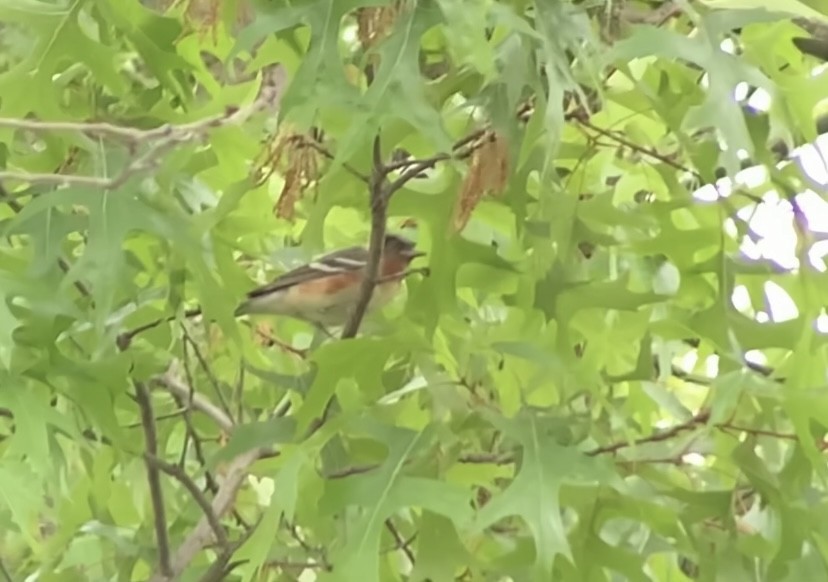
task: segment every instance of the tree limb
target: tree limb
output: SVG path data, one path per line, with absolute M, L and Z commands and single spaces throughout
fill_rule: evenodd
M 159 570 L 166 576 L 172 576 L 169 542 L 163 497 L 158 468 L 145 458 L 150 494 L 154 515 L 154 521 L 158 550 Z M 146 455 L 153 457 L 157 456 L 157 438 L 150 394 L 146 386 L 142 382 L 134 381 L 136 400 L 139 405 L 145 438 Z
M 165 151 L 181 143 L 204 138 L 209 130 L 226 125 L 241 124 L 258 112 L 276 109 L 286 86 L 285 68 L 278 64 L 263 71 L 263 81 L 259 94 L 253 102 L 243 107 L 229 109 L 219 115 L 188 123 L 177 125 L 166 124 L 149 130 L 121 126 L 100 122 L 67 122 L 9 118 L 0 118 L 0 128 L 47 133 L 63 131 L 75 131 L 95 136 L 122 140 L 132 151 L 140 144 L 154 142 L 144 154 L 133 158 L 120 173 L 113 177 L 77 176 L 54 173 L 29 173 L 13 171 L 0 171 L 0 180 L 15 179 L 33 184 L 68 185 L 114 189 L 122 185 L 133 175 L 152 168 Z
M 164 374 L 154 378 L 154 383 L 164 388 L 172 394 L 182 400 L 187 405 L 205 414 L 216 422 L 220 428 L 226 432 L 230 432 L 234 428 L 235 424 L 232 418 L 219 407 L 214 404 L 202 394 L 196 392 L 189 386 L 180 380 L 174 373 L 178 362 L 174 362 Z
M 369 185 L 372 222 L 369 249 L 369 255 L 360 289 L 359 297 L 341 335 L 341 339 L 345 339 L 355 337 L 370 302 L 379 272 L 379 266 L 385 238 L 388 200 L 390 196 L 386 192 L 385 187 L 387 174 L 382 159 L 380 137 L 378 133 L 374 140 L 373 149 L 373 165 Z
M 181 467 L 167 462 L 146 452 L 145 457 L 149 462 L 153 466 L 179 481 L 187 490 L 202 510 L 207 521 L 212 529 L 218 543 L 225 549 L 229 548 L 229 543 L 225 532 L 218 518 L 215 514 L 209 502 L 196 484 L 192 479 Z
M 247 476 L 249 467 L 258 460 L 261 454 L 261 449 L 254 449 L 241 454 L 233 459 L 227 467 L 225 476 L 211 504 L 212 513 L 219 519 L 232 508 L 238 492 Z M 149 582 L 166 582 L 177 579 L 181 575 L 196 556 L 212 539 L 212 529 L 206 515 L 199 522 L 179 547 L 174 552 L 171 561 L 171 573 L 168 575 L 163 572 L 157 572 L 151 577 Z

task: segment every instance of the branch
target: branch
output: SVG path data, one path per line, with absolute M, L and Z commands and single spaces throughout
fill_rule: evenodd
M 167 462 L 153 455 L 146 453 L 145 458 L 150 464 L 179 481 L 187 490 L 202 510 L 220 546 L 225 549 L 229 548 L 229 543 L 225 532 L 218 518 L 213 511 L 211 506 L 200 489 L 192 479 L 183 469 L 176 465 Z
M 171 576 L 172 572 L 169 543 L 163 498 L 158 468 L 151 463 L 145 458 L 151 500 L 153 507 L 156 536 L 158 547 L 159 570 L 166 576 Z M 140 408 L 142 422 L 144 430 L 146 454 L 153 457 L 157 456 L 157 439 L 152 408 L 151 398 L 148 390 L 142 382 L 134 381 L 136 400 Z
M 0 181 L 10 179 L 25 181 L 31 184 L 62 185 L 68 184 L 95 188 L 114 189 L 120 186 L 135 174 L 152 168 L 164 152 L 178 144 L 204 138 L 209 130 L 223 126 L 243 123 L 256 113 L 275 109 L 280 101 L 286 82 L 286 71 L 280 64 L 263 70 L 263 80 L 259 95 L 252 103 L 244 107 L 229 109 L 222 114 L 193 122 L 177 125 L 167 124 L 148 130 L 120 126 L 99 122 L 64 122 L 9 118 L 0 118 L 0 128 L 49 133 L 63 131 L 75 131 L 94 136 L 122 140 L 132 151 L 140 144 L 156 141 L 143 155 L 136 157 L 117 175 L 109 178 L 39 173 L 32 174 L 12 171 L 0 171 Z
M 391 162 L 385 165 L 386 175 L 398 170 L 406 169 L 396 180 L 389 185 L 387 191 L 389 196 L 399 190 L 409 181 L 421 175 L 423 171 L 433 168 L 438 162 L 454 159 L 465 159 L 472 155 L 482 142 L 477 141 L 488 131 L 488 126 L 481 129 L 477 129 L 453 144 L 451 153 L 439 153 L 424 159 L 407 159 Z
M 303 139 L 301 143 L 305 146 L 313 149 L 331 161 L 335 160 L 335 155 L 320 142 L 312 139 Z M 355 177 L 366 184 L 370 183 L 370 178 L 366 175 L 355 168 L 347 162 L 342 164 L 344 168 Z
M 289 353 L 302 359 L 306 359 L 308 356 L 308 350 L 304 349 L 296 348 L 289 344 L 280 340 L 271 334 L 257 327 L 251 326 L 255 334 L 265 341 L 267 346 L 276 346 L 283 351 Z
M 163 387 L 172 394 L 180 399 L 193 408 L 203 413 L 215 421 L 223 431 L 230 432 L 234 428 L 235 424 L 232 418 L 219 407 L 214 404 L 202 394 L 196 392 L 189 386 L 180 380 L 174 373 L 178 364 L 175 360 L 164 374 L 154 378 L 154 383 Z
M 371 299 L 379 272 L 379 266 L 385 238 L 388 200 L 393 192 L 386 192 L 385 186 L 387 173 L 381 157 L 381 143 L 379 134 L 374 138 L 373 151 L 373 167 L 369 186 L 372 218 L 368 260 L 365 269 L 365 274 L 361 284 L 359 297 L 341 335 L 341 339 L 354 338 L 357 333 Z
M 206 487 L 211 493 L 215 494 L 218 490 L 218 484 L 213 475 L 208 469 L 206 460 L 203 451 L 201 439 L 194 426 L 192 421 L 191 408 L 187 403 L 185 398 L 181 398 L 176 393 L 172 395 L 179 407 L 183 409 L 183 417 L 186 427 L 185 442 L 182 448 L 181 459 L 180 464 L 183 465 L 188 448 L 188 440 L 192 443 L 194 454 L 201 467 L 204 472 L 206 483 Z M 247 531 L 250 531 L 250 526 L 244 518 L 234 509 L 233 515 L 238 525 Z
M 164 323 L 175 321 L 177 316 L 173 315 L 154 320 L 123 332 L 117 336 L 116 341 L 118 348 L 122 351 L 126 350 L 131 344 L 132 340 L 138 335 L 146 331 L 151 330 Z M 188 319 L 202 315 L 202 311 L 200 307 L 184 311 L 183 317 Z
M 584 127 L 592 130 L 607 138 L 627 147 L 641 154 L 652 158 L 672 167 L 672 168 L 689 173 L 702 182 L 702 176 L 695 170 L 679 163 L 670 157 L 662 154 L 654 150 L 637 144 L 613 132 L 597 126 L 593 124 L 586 119 L 579 117 L 574 117 L 575 121 Z
M 261 452 L 260 448 L 245 452 L 233 459 L 227 467 L 225 476 L 211 504 L 212 513 L 218 520 L 232 508 L 237 494 L 247 476 L 249 467 L 259 459 Z M 209 521 L 205 515 L 174 553 L 171 562 L 171 571 L 169 575 L 162 572 L 153 575 L 148 582 L 166 582 L 178 578 L 201 550 L 211 541 L 213 531 Z
M 593 449 L 585 452 L 586 456 L 596 456 L 602 454 L 614 454 L 621 449 L 644 444 L 649 443 L 665 441 L 675 437 L 682 433 L 695 428 L 699 425 L 707 422 L 711 416 L 708 410 L 702 410 L 685 422 L 674 426 L 666 430 L 658 432 L 652 435 L 630 441 L 621 441 Z

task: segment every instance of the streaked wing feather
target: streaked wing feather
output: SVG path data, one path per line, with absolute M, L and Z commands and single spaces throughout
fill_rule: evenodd
M 248 292 L 247 297 L 252 298 L 258 297 L 279 291 L 290 287 L 296 284 L 314 280 L 330 275 L 332 273 L 319 270 L 312 267 L 312 263 L 327 263 L 335 266 L 343 271 L 352 271 L 361 269 L 367 259 L 367 251 L 361 247 L 351 247 L 328 254 L 317 259 L 310 264 L 298 267 L 279 276 L 269 283 Z M 338 258 L 346 258 L 346 261 L 337 261 Z

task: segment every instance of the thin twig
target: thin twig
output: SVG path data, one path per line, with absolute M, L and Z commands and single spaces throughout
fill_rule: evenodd
M 683 454 L 672 457 L 660 458 L 626 459 L 615 461 L 616 465 L 623 467 L 650 464 L 665 464 L 679 466 L 686 464 L 683 458 Z
M 264 563 L 265 568 L 296 569 L 320 569 L 324 571 L 332 571 L 332 567 L 326 563 L 306 561 L 307 562 L 300 562 L 285 560 L 277 560 L 269 560 Z
M 271 334 L 259 328 L 251 326 L 257 336 L 266 341 L 268 346 L 272 346 L 274 345 L 283 351 L 296 356 L 302 359 L 306 359 L 308 355 L 307 350 L 296 348 L 289 344 L 277 338 Z
M 237 422 L 240 424 L 244 422 L 244 414 L 243 397 L 245 378 L 245 368 L 244 363 L 240 361 L 238 377 L 236 384 L 235 396 L 237 404 Z
M 213 474 L 208 470 L 206 459 L 203 452 L 202 439 L 196 430 L 192 422 L 191 405 L 194 392 L 190 396 L 190 400 L 185 403 L 185 400 L 174 393 L 170 393 L 176 401 L 178 405 L 184 409 L 183 417 L 186 427 L 186 434 L 190 442 L 192 442 L 195 457 L 204 472 L 206 483 L 206 489 L 213 494 L 217 493 L 219 486 Z M 245 530 L 249 530 L 250 526 L 248 522 L 242 517 L 238 511 L 234 509 L 233 516 L 236 522 Z M 183 466 L 184 456 L 187 451 L 186 446 L 182 451 L 181 465 Z
M 227 549 L 229 545 L 226 533 L 218 518 L 213 512 L 212 507 L 199 488 L 189 475 L 180 467 L 174 464 L 169 463 L 153 455 L 148 453 L 144 456 L 152 465 L 179 481 L 188 491 L 203 512 L 211 528 L 212 528 L 217 541 L 222 548 Z
M 175 314 L 171 316 L 163 317 L 141 325 L 121 333 L 117 337 L 116 342 L 120 350 L 124 351 L 128 348 L 134 338 L 140 334 L 153 329 L 161 324 L 175 321 L 177 317 Z M 190 319 L 202 315 L 202 311 L 200 307 L 187 310 L 182 314 L 185 319 Z
M 186 383 L 189 388 L 189 393 L 186 401 L 173 394 L 174 399 L 178 402 L 183 400 L 183 406 L 186 411 L 187 419 L 191 421 L 192 417 L 190 413 L 192 406 L 192 402 L 195 392 L 195 381 L 189 363 L 190 359 L 189 354 L 188 344 L 185 340 L 182 344 L 182 356 L 181 360 L 185 376 Z M 191 431 L 187 430 L 182 444 L 181 453 L 179 460 L 179 465 L 183 467 L 186 461 L 186 456 L 189 446 L 189 441 L 191 437 Z M 191 422 L 184 421 L 189 426 Z
M 351 466 L 325 473 L 324 478 L 333 480 L 345 478 L 354 475 L 362 474 L 370 472 L 379 468 L 380 464 L 376 463 L 368 464 Z
M 386 198 L 389 198 L 406 184 L 424 171 L 433 167 L 440 161 L 448 159 L 451 157 L 445 154 L 441 154 L 419 162 L 405 170 L 400 176 L 386 187 L 384 194 Z
M 221 582 L 227 579 L 231 571 L 248 560 L 242 560 L 231 563 L 229 562 L 235 552 L 248 541 L 262 521 L 261 515 L 255 524 L 247 529 L 243 536 L 231 543 L 213 562 L 208 570 L 199 578 L 198 582 Z
M 394 538 L 399 549 L 402 550 L 408 559 L 413 568 L 416 564 L 415 557 L 409 546 L 410 542 L 405 540 L 394 524 L 390 517 L 385 522 L 386 527 Z
M 321 143 L 312 139 L 304 139 L 302 144 L 312 148 L 330 160 L 334 160 L 336 156 Z M 367 184 L 370 182 L 370 178 L 366 175 L 358 170 L 348 163 L 343 163 L 343 167 L 354 176 Z
M 676 425 L 666 430 L 655 433 L 655 434 L 630 441 L 620 441 L 612 444 L 599 447 L 585 452 L 586 456 L 595 456 L 603 454 L 614 454 L 621 449 L 648 443 L 659 442 L 671 439 L 686 431 L 691 430 L 707 422 L 711 416 L 708 410 L 702 410 L 686 422 Z
M 291 523 L 287 523 L 288 529 L 291 535 L 308 554 L 312 554 L 321 555 L 322 553 L 319 549 L 311 546 L 305 541 L 299 533 L 298 528 L 295 524 Z M 323 562 L 326 560 L 322 560 Z
M 188 412 L 186 408 L 179 407 L 178 409 L 168 413 L 158 415 L 153 418 L 156 424 L 160 421 L 168 420 L 176 417 L 182 416 Z M 128 423 L 122 426 L 123 428 L 130 429 L 141 427 L 143 427 L 143 423 L 139 421 L 138 422 Z
M 616 133 L 597 126 L 585 119 L 576 116 L 575 121 L 586 128 L 590 129 L 608 138 L 637 152 L 662 162 L 678 170 L 686 172 L 692 175 L 699 180 L 702 180 L 701 175 L 695 170 L 677 162 L 669 156 L 660 153 L 652 149 L 637 144 Z
M 481 453 L 470 453 L 462 455 L 456 460 L 460 463 L 471 464 L 493 464 L 500 465 L 509 464 L 514 462 L 514 457 L 513 455 L 494 452 L 483 452 Z
M 190 335 L 185 325 L 183 325 L 181 326 L 184 338 L 184 343 L 189 342 L 192 347 L 198 361 L 203 370 L 207 376 L 209 381 L 215 392 L 219 402 L 228 417 L 232 417 L 231 409 L 223 394 L 221 387 L 219 383 L 201 352 L 197 344 Z
M 170 551 L 163 496 L 158 468 L 145 458 L 150 495 L 154 514 L 154 523 L 158 548 L 159 570 L 167 577 L 172 576 L 172 568 L 170 560 Z M 144 429 L 146 454 L 155 457 L 157 453 L 157 438 L 150 394 L 146 386 L 142 382 L 134 381 L 135 398 L 139 406 Z

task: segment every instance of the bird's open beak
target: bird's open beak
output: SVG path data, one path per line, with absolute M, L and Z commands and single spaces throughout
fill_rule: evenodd
M 414 260 L 412 259 L 419 257 L 424 256 L 427 254 L 425 252 L 419 251 L 412 249 L 413 250 L 403 252 L 405 257 Z

